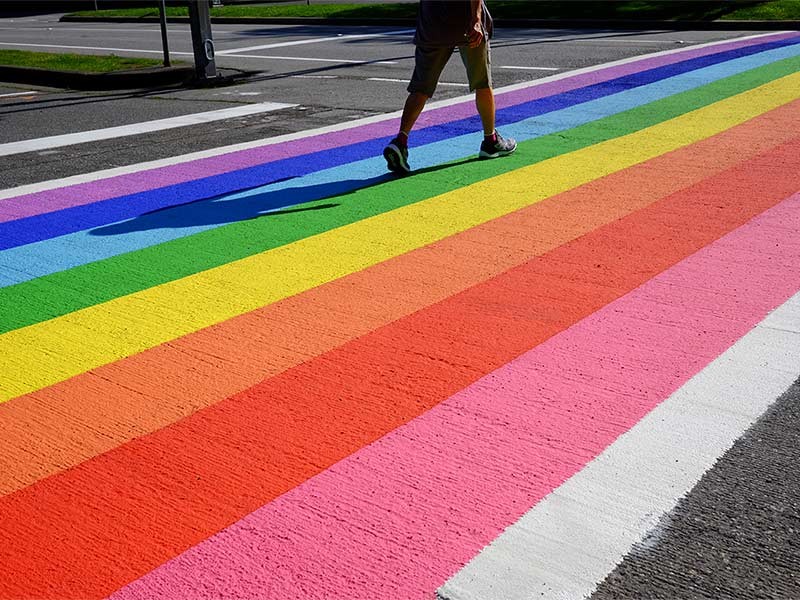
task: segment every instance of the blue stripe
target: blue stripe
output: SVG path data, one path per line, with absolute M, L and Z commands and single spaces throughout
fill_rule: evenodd
M 384 169 L 382 159 L 373 157 L 368 159 L 312 173 L 303 177 L 261 187 L 237 194 L 178 207 L 107 226 L 92 232 L 82 232 L 6 251 L 0 254 L 0 286 L 11 285 L 40 276 L 196 233 L 261 214 L 269 210 L 352 190 L 379 180 Z M 544 118 L 541 113 L 505 127 L 508 133 L 523 140 L 560 131 L 706 84 L 711 81 L 772 62 L 800 54 L 800 47 L 793 45 L 684 74 L 661 82 L 636 88 L 631 86 L 620 93 L 549 113 Z M 416 166 L 422 168 L 474 154 L 474 133 L 430 143 L 415 154 Z M 114 235 L 113 240 L 94 238 Z

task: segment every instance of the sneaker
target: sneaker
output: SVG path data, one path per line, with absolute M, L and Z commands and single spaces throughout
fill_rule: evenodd
M 397 143 L 397 138 L 395 138 L 383 149 L 383 155 L 386 160 L 388 169 L 395 173 L 403 175 L 410 173 L 411 171 L 408 161 L 408 146 Z
M 484 139 L 481 145 L 479 155 L 480 158 L 494 158 L 511 154 L 516 150 L 517 144 L 513 138 L 504 139 L 500 134 L 496 132 L 496 140 L 493 142 Z

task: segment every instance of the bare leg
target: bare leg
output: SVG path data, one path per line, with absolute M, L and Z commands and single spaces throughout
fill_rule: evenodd
M 403 175 L 410 173 L 411 169 L 408 163 L 408 136 L 422 111 L 429 97 L 421 92 L 415 92 L 409 94 L 405 102 L 398 135 L 384 149 L 383 155 L 387 162 L 388 169 L 396 174 Z
M 481 119 L 485 136 L 489 136 L 493 134 L 495 130 L 495 102 L 492 88 L 482 88 L 475 91 L 476 106 Z
M 400 125 L 400 133 L 407 137 L 416 122 L 424 107 L 428 99 L 428 96 L 419 92 L 410 93 L 406 101 L 404 107 Z

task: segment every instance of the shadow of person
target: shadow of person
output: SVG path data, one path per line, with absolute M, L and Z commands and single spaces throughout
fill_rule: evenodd
M 343 196 L 361 189 L 376 185 L 391 179 L 391 174 L 382 175 L 364 179 L 351 179 L 306 186 L 284 187 L 279 189 L 247 194 L 226 195 L 163 208 L 148 212 L 132 219 L 99 227 L 90 231 L 90 235 L 103 236 L 112 236 L 141 231 L 161 229 L 173 229 L 223 225 L 275 214 L 286 214 L 291 207 L 293 213 L 304 209 L 311 210 L 319 210 L 321 206 L 312 206 L 301 209 L 293 208 L 299 205 L 310 202 Z M 329 203 L 325 207 L 332 207 L 338 205 Z
M 311 202 L 340 198 L 358 191 L 400 179 L 391 173 L 384 173 L 363 179 L 349 179 L 310 185 L 302 185 L 258 192 L 230 194 L 167 207 L 147 212 L 128 220 L 99 227 L 88 231 L 91 236 L 112 236 L 151 230 L 219 226 L 257 218 L 336 208 L 339 204 L 329 202 L 317 205 L 299 206 Z M 411 173 L 409 177 L 451 168 L 474 161 L 478 157 L 470 157 L 453 162 L 422 168 Z M 289 181 L 293 178 L 274 183 Z

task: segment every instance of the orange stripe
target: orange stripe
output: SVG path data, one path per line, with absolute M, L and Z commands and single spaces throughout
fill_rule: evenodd
M 798 190 L 800 167 L 800 138 L 575 240 L 492 279 L 326 353 L 171 426 L 0 499 L 0 564 L 4 565 L 0 596 L 102 597 L 199 542 L 396 427 L 427 410 L 460 389 L 617 298 Z M 529 238 L 538 238 L 537 222 L 530 222 Z M 587 190 L 595 203 L 606 200 Z
M 0 405 L 0 495 L 7 494 L 168 425 L 274 375 L 399 318 L 430 305 L 609 222 L 797 136 L 795 125 L 800 118 L 800 101 L 795 101 L 704 141 L 609 176 L 452 237 L 307 292 Z

